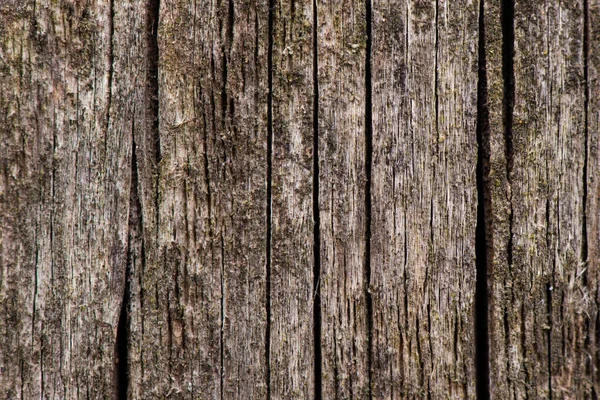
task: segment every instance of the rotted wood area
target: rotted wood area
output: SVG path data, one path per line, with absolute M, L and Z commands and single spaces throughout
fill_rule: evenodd
M 126 0 L 0 0 L 0 399 L 149 398 L 206 399 L 597 398 L 600 394 L 600 1 L 591 0 L 521 2 L 513 0 Z

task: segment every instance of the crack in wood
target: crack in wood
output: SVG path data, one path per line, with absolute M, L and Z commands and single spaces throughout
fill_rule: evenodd
M 367 349 L 368 355 L 367 359 L 368 379 L 368 398 L 372 400 L 373 394 L 373 325 L 374 321 L 373 312 L 373 300 L 371 290 L 371 238 L 372 234 L 371 230 L 372 216 L 372 181 L 373 147 L 372 84 L 371 60 L 372 52 L 372 7 L 371 0 L 365 0 L 366 14 L 366 38 L 365 61 L 365 173 L 366 177 L 365 190 L 365 264 L 365 292 L 367 320 Z
M 313 340 L 314 362 L 313 370 L 314 374 L 314 400 L 321 400 L 323 392 L 322 381 L 322 321 L 321 298 L 321 284 L 320 280 L 321 270 L 321 260 L 320 256 L 321 248 L 320 214 L 319 193 L 320 189 L 319 168 L 319 91 L 318 68 L 318 13 L 317 0 L 313 0 L 312 40 L 313 50 L 313 153 L 313 191 L 312 195 L 313 205 L 313 218 L 314 222 L 313 233 L 313 291 L 314 295 L 313 316 Z
M 488 281 L 493 254 L 492 226 L 493 218 L 491 206 L 490 169 L 490 130 L 487 81 L 485 35 L 484 0 L 480 1 L 479 17 L 478 82 L 477 99 L 477 121 L 476 132 L 478 149 L 477 154 L 476 179 L 477 191 L 477 217 L 475 241 L 476 265 L 475 314 L 476 368 L 476 384 L 477 400 L 490 399 L 489 343 L 489 296 Z
M 159 56 L 158 33 L 160 6 L 160 0 L 148 0 L 146 11 L 146 61 L 147 65 L 146 78 L 147 89 L 146 100 L 146 116 L 149 130 L 150 142 L 149 142 L 151 154 L 154 158 L 153 163 L 156 177 L 155 184 L 155 223 L 158 224 L 160 219 L 159 194 L 160 170 L 159 164 L 162 158 L 159 125 Z
M 138 188 L 139 174 L 137 159 L 135 138 L 132 140 L 131 161 L 131 176 L 129 205 L 127 255 L 124 277 L 123 293 L 122 297 L 115 344 L 115 399 L 124 400 L 128 398 L 128 392 L 130 384 L 129 379 L 130 372 L 129 369 L 129 342 L 131 334 L 131 283 L 135 259 L 135 251 L 141 243 L 133 243 L 140 240 L 140 234 L 143 228 L 143 217 Z M 135 121 L 132 121 L 132 131 L 133 133 Z
M 271 399 L 271 321 L 272 317 L 271 306 L 271 274 L 272 252 L 272 202 L 273 198 L 272 193 L 273 145 L 273 53 L 274 35 L 273 22 L 275 5 L 273 0 L 269 0 L 268 21 L 268 42 L 267 65 L 268 84 L 267 103 L 267 175 L 266 180 L 267 184 L 266 203 L 266 285 L 265 289 L 266 295 L 265 303 L 266 315 L 265 342 L 266 376 L 266 396 L 267 400 Z

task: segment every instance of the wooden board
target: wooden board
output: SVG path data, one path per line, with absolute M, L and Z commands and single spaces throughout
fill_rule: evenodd
M 283 0 L 274 2 L 273 12 L 273 100 L 272 225 L 273 231 L 271 269 L 271 345 L 270 349 L 271 399 L 312 398 L 314 394 L 314 342 L 313 319 L 315 294 L 313 288 L 314 253 L 313 174 L 313 6 L 311 1 L 295 1 Z
M 317 17 L 318 101 L 319 187 L 320 227 L 320 268 L 322 335 L 322 398 L 367 397 L 369 392 L 369 358 L 367 294 L 366 258 L 365 157 L 365 87 L 366 7 L 363 1 L 338 2 L 334 1 L 316 1 Z
M 144 319 L 144 331 L 140 333 L 144 367 L 141 393 L 153 393 L 157 396 L 202 396 L 226 398 L 263 398 L 267 392 L 265 347 L 266 327 L 266 243 L 267 67 L 267 2 L 161 2 L 158 31 L 159 71 L 158 93 L 159 143 L 157 178 L 155 245 L 145 253 L 147 258 L 142 280 L 143 304 L 140 318 Z M 143 211 L 153 220 L 151 206 Z
M 136 37 L 128 28 L 134 25 L 125 20 L 125 29 L 114 31 L 114 15 L 120 16 L 126 5 L 109 2 L 37 1 L 2 4 L 0 14 L 2 74 L 0 79 L 2 112 L 0 205 L 2 218 L 0 298 L 3 314 L 0 319 L 1 359 L 0 390 L 6 398 L 39 398 L 111 397 L 115 392 L 115 342 L 124 287 L 127 258 L 131 128 L 136 94 L 135 63 L 114 61 L 119 48 L 133 48 L 130 56 L 138 56 Z
M 527 5 L 504 6 L 500 15 L 500 3 L 492 1 L 486 4 L 486 43 L 490 100 L 492 155 L 491 183 L 494 220 L 494 264 L 491 279 L 490 355 L 492 396 L 512 398 L 582 397 L 587 390 L 582 367 L 584 316 L 591 311 L 585 281 L 585 268 L 583 216 L 585 147 L 583 41 L 583 5 L 579 2 L 544 2 Z M 503 71 L 497 67 L 500 63 L 498 52 L 502 55 Z
M 375 318 L 374 344 L 375 396 L 389 398 L 420 397 L 425 396 L 459 398 L 474 397 L 474 336 L 475 220 L 477 203 L 475 177 L 476 151 L 475 133 L 476 111 L 478 8 L 473 2 L 453 3 L 433 2 L 374 2 L 373 105 L 374 112 L 373 233 L 373 283 Z

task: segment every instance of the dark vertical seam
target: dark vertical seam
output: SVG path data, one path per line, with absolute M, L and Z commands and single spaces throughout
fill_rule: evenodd
M 273 28 L 274 8 L 275 7 L 274 0 L 269 0 L 268 21 L 268 42 L 267 65 L 268 83 L 267 106 L 267 190 L 266 218 L 267 220 L 266 241 L 266 298 L 265 302 L 266 316 L 265 348 L 266 370 L 266 394 L 267 400 L 271 399 L 271 319 L 272 315 L 271 306 L 271 295 L 272 233 L 272 166 L 273 144 L 273 56 L 274 32 Z
M 131 283 L 133 267 L 135 260 L 132 250 L 132 241 L 137 238 L 131 236 L 139 234 L 143 225 L 140 200 L 138 190 L 138 182 L 139 176 L 137 159 L 135 138 L 132 138 L 131 169 L 131 173 L 128 226 L 127 256 L 124 274 L 124 287 L 121 308 L 118 323 L 115 346 L 115 359 L 116 393 L 115 397 L 120 400 L 127 399 L 129 384 L 129 341 L 131 329 L 130 325 L 131 299 Z M 132 133 L 135 126 L 135 118 L 132 122 Z
M 322 336 L 321 289 L 321 283 L 320 279 L 321 271 L 321 261 L 320 257 L 321 247 L 319 190 L 320 192 L 319 151 L 319 93 L 318 70 L 318 13 L 317 0 L 313 0 L 313 25 L 312 29 L 313 59 L 313 157 L 313 217 L 314 221 L 313 234 L 313 254 L 314 258 L 313 267 L 313 289 L 314 295 L 313 318 L 313 337 L 314 359 L 314 400 L 322 400 L 322 350 L 321 346 Z
M 583 4 L 584 12 L 584 25 L 583 40 L 584 82 L 584 146 L 583 182 L 582 217 L 582 263 L 588 263 L 588 250 L 587 217 L 588 187 L 589 137 L 589 104 L 590 98 L 589 75 L 589 55 L 590 51 L 589 34 L 590 23 L 589 14 L 589 0 L 584 0 Z M 583 275 L 583 283 L 586 288 L 588 285 L 587 267 Z
M 436 137 L 434 162 L 432 166 L 432 190 L 430 202 L 430 233 L 431 259 L 429 263 L 432 269 L 436 266 L 436 256 L 434 234 L 434 197 L 436 193 L 437 165 L 440 161 L 440 141 L 439 118 L 439 59 L 438 55 L 439 51 L 439 0 L 435 1 L 435 17 L 434 21 L 435 25 L 434 56 L 434 84 L 435 116 L 435 131 Z M 427 308 L 428 340 L 430 359 L 430 367 L 432 372 L 434 368 L 434 363 L 432 337 L 431 332 L 432 328 L 431 319 L 431 308 L 430 301 L 431 297 L 428 298 Z M 431 398 L 431 380 L 428 378 L 428 398 Z M 429 278 L 429 272 L 425 275 Z M 426 279 L 425 284 L 429 283 Z
M 159 195 L 160 173 L 161 149 L 159 125 L 159 57 L 158 30 L 160 6 L 160 0 L 148 0 L 146 13 L 147 67 L 147 73 L 146 77 L 147 83 L 147 116 L 150 120 L 150 132 L 151 148 L 153 160 L 153 168 L 156 168 L 155 187 L 155 212 L 156 224 L 159 225 Z M 158 236 L 158 228 L 156 233 Z
M 489 343 L 489 294 L 488 283 L 493 255 L 492 226 L 493 220 L 491 205 L 491 194 L 489 181 L 490 165 L 490 131 L 489 118 L 485 37 L 485 10 L 484 0 L 481 0 L 479 9 L 478 68 L 477 111 L 476 137 L 477 143 L 476 179 L 477 191 L 477 217 L 475 239 L 476 270 L 475 307 L 476 377 L 477 400 L 485 400 L 490 398 Z
M 367 319 L 368 383 L 368 398 L 372 400 L 373 394 L 373 301 L 371 289 L 371 247 L 372 197 L 371 189 L 372 183 L 373 124 L 372 111 L 372 80 L 371 73 L 372 33 L 372 7 L 371 0 L 366 0 L 366 24 L 365 79 L 365 171 L 366 178 L 365 189 L 365 290 Z
M 225 282 L 224 275 L 225 271 L 224 264 L 224 242 L 223 233 L 221 230 L 220 237 L 220 257 L 220 275 L 221 297 L 221 312 L 220 319 L 221 317 L 220 334 L 220 399 L 223 400 L 224 398 L 224 352 L 225 346 L 224 341 L 225 321 L 226 313 L 225 306 L 226 308 L 225 297 Z
M 105 155 L 104 153 L 105 161 L 108 157 L 108 141 L 110 121 L 110 114 L 112 103 L 113 86 L 114 64 L 114 0 L 110 0 L 109 7 L 108 22 L 109 28 L 108 53 L 108 85 L 107 102 L 105 120 L 106 118 L 105 137 Z
M 503 128 L 505 143 L 506 176 L 508 187 L 508 195 L 509 207 L 508 224 L 509 234 L 507 246 L 507 262 L 508 274 L 512 279 L 513 267 L 513 227 L 514 217 L 512 187 L 512 176 L 514 152 L 513 143 L 513 134 L 512 129 L 513 123 L 514 101 L 515 88 L 514 73 L 514 0 L 501 0 L 501 9 L 502 47 L 503 102 Z M 504 310 L 505 346 L 508 354 L 510 328 L 508 306 L 509 302 L 505 301 Z M 514 304 L 515 297 L 514 288 L 510 287 L 511 299 L 511 304 Z M 507 374 L 510 370 L 509 359 L 507 357 Z M 503 286 L 508 287 L 506 281 Z
M 589 110 L 590 96 L 589 73 L 590 39 L 590 35 L 589 0 L 583 0 L 583 17 L 584 21 L 583 42 L 584 81 L 584 161 L 582 175 L 583 190 L 582 199 L 582 254 L 581 256 L 584 270 L 582 274 L 582 283 L 587 293 L 588 289 L 589 248 L 587 227 L 588 199 L 588 174 L 589 152 Z M 585 319 L 586 330 L 584 344 L 585 353 L 590 355 L 590 318 L 588 315 Z M 585 374 L 590 375 L 593 382 L 592 362 L 593 356 L 585 361 Z

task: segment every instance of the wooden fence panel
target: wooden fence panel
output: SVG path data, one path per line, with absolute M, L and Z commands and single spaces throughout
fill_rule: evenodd
M 462 4 L 431 1 L 412 4 L 403 2 L 375 2 L 373 70 L 374 108 L 373 235 L 373 283 L 375 319 L 374 337 L 376 397 L 395 398 L 428 396 L 460 398 L 474 395 L 474 336 L 475 221 L 477 200 L 475 189 L 476 144 L 475 139 L 477 68 L 478 9 L 476 4 L 466 2 Z
M 151 274 L 147 265 L 142 287 L 148 311 L 143 313 L 156 319 L 142 339 L 152 358 L 153 377 L 144 377 L 149 386 L 144 390 L 154 390 L 158 396 L 205 396 L 225 398 L 261 398 L 267 393 L 267 369 L 265 353 L 266 308 L 265 303 L 267 179 L 266 145 L 267 123 L 267 2 L 161 2 L 161 17 L 158 30 L 160 59 L 160 146 L 157 247 L 150 262 L 155 271 Z
M 474 398 L 596 398 L 600 392 L 600 300 L 598 264 L 600 240 L 600 104 L 600 5 L 598 0 L 577 0 L 525 2 L 510 0 L 224 0 L 32 1 L 0 0 L 0 398 Z
M 314 197 L 313 155 L 314 139 L 313 110 L 313 5 L 311 0 L 298 1 L 284 0 L 274 2 L 272 63 L 273 71 L 273 101 L 272 218 L 271 303 L 271 396 L 276 399 L 313 398 L 315 373 L 313 317 L 315 309 L 314 274 Z

